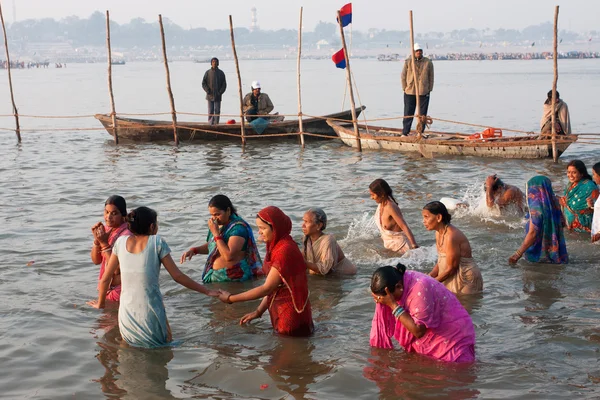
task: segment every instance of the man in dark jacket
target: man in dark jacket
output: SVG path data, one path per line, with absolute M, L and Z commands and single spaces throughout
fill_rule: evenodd
M 202 82 L 202 86 L 206 94 L 206 99 L 208 102 L 208 121 L 211 125 L 218 124 L 220 119 L 220 113 L 222 96 L 226 89 L 226 78 L 224 72 L 218 68 L 219 61 L 215 56 L 211 60 L 211 68 L 205 72 Z

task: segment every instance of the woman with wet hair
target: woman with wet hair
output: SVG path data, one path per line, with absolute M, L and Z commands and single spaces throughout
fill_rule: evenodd
M 429 275 L 445 285 L 450 291 L 456 294 L 475 294 L 483 291 L 483 281 L 480 270 L 472 258 L 472 252 L 470 244 L 465 235 L 457 228 L 451 224 L 451 217 L 444 204 L 438 201 L 427 203 L 422 211 L 423 223 L 426 229 L 436 232 L 436 245 L 438 253 L 438 261 Z
M 126 218 L 127 214 L 125 198 L 114 194 L 106 200 L 104 208 L 104 218 L 105 224 L 99 222 L 91 228 L 94 238 L 90 255 L 93 263 L 97 265 L 101 264 L 98 281 L 102 279 L 107 264 L 112 252 L 112 249 L 117 239 L 121 236 L 127 236 L 131 234 L 128 228 Z M 118 267 L 109 283 L 106 295 L 106 299 L 112 301 L 119 301 L 121 292 L 121 277 Z M 98 285 L 98 291 L 101 286 Z
M 404 219 L 401 211 L 389 185 L 384 179 L 377 179 L 370 184 L 369 188 L 370 196 L 378 205 L 375 215 L 375 222 L 380 232 L 384 243 L 384 247 L 401 255 L 411 249 L 419 248 L 417 243 L 410 229 Z
M 260 268 L 262 264 L 251 226 L 239 216 L 235 207 L 227 196 L 220 194 L 215 196 L 209 201 L 208 208 L 211 217 L 208 221 L 209 230 L 206 241 L 203 245 L 191 248 L 181 256 L 180 262 L 183 263 L 197 254 L 208 254 L 202 277 L 204 283 L 217 282 L 245 281 L 254 278 L 261 273 Z
M 304 237 L 303 255 L 308 269 L 311 274 L 315 274 L 326 275 L 331 273 L 347 275 L 355 274 L 357 270 L 355 265 L 349 260 L 345 256 L 342 250 L 332 234 L 325 234 L 324 231 L 327 226 L 327 215 L 321 208 L 310 208 L 303 216 L 302 230 L 305 236 Z
M 203 285 L 194 281 L 178 269 L 170 255 L 171 251 L 165 240 L 158 235 L 157 212 L 147 207 L 139 207 L 128 214 L 128 224 L 131 235 L 119 237 L 116 242 L 105 272 L 100 282 L 99 296 L 97 300 L 87 303 L 96 308 L 105 308 L 106 291 L 116 270 L 120 268 L 123 289 L 118 314 L 119 330 L 123 339 L 127 344 L 138 347 L 152 348 L 166 346 L 171 342 L 172 338 L 170 327 L 168 323 L 159 282 L 160 266 L 163 265 L 170 275 L 177 283 L 190 289 L 211 296 L 218 296 L 218 292 L 206 289 Z
M 440 360 L 452 362 L 473 362 L 475 358 L 475 330 L 470 316 L 454 294 L 438 281 L 428 275 L 414 271 L 406 271 L 405 265 L 399 264 L 395 267 L 387 266 L 378 268 L 373 274 L 370 287 L 372 296 L 376 303 L 376 310 L 373 318 L 370 339 L 370 346 L 389 349 L 393 348 L 391 337 L 395 337 L 406 352 L 414 352 Z
M 590 176 L 584 163 L 579 160 L 573 160 L 568 164 L 567 171 L 567 175 L 569 183 L 565 189 L 564 196 L 558 198 L 566 220 L 566 228 L 571 231 L 590 233 L 593 215 L 593 204 L 599 196 L 599 191 L 597 186 Z

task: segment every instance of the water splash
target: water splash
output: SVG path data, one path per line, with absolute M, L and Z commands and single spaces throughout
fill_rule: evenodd
M 374 220 L 373 216 L 369 213 L 365 211 L 360 218 L 355 218 L 349 226 L 347 234 L 345 238 L 340 241 L 340 243 L 352 243 L 357 241 L 361 239 L 372 239 L 379 236 L 379 232 Z

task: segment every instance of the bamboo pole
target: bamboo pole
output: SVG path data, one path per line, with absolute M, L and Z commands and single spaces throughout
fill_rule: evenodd
M 357 121 L 356 110 L 354 98 L 352 83 L 350 66 L 349 57 L 346 44 L 340 11 L 338 10 L 337 14 L 338 24 L 340 29 L 341 37 L 345 59 L 346 65 L 346 73 L 349 91 L 351 107 L 352 120 L 355 134 L 357 142 L 357 148 L 359 152 L 362 152 L 362 145 L 360 137 L 360 133 L 358 128 Z
M 246 144 L 245 131 L 244 111 L 243 110 L 244 105 L 243 102 L 243 97 L 241 77 L 235 42 L 233 27 L 232 16 L 229 14 L 230 33 L 233 53 L 236 69 L 238 81 L 238 86 L 240 105 L 240 128 L 242 144 L 243 146 Z
M 15 118 L 16 127 L 15 132 L 17 137 L 18 143 L 21 143 L 20 126 L 19 121 L 18 110 L 15 103 L 12 82 L 11 68 L 10 63 L 10 59 L 8 45 L 5 23 L 3 16 L 1 2 L 0 5 L 0 19 L 2 24 L 2 28 L 4 37 L 4 41 L 6 56 L 8 77 L 11 99 L 13 110 L 13 114 Z
M 556 164 L 558 161 L 558 155 L 556 143 L 556 134 L 555 121 L 556 117 L 555 113 L 556 101 L 556 90 L 558 78 L 558 61 L 557 49 L 558 45 L 557 40 L 557 30 L 558 22 L 559 6 L 555 7 L 554 23 L 553 64 L 554 75 L 553 79 L 552 92 L 552 112 L 551 116 L 552 134 L 552 152 L 553 160 Z
M 170 75 L 167 56 L 164 29 L 162 19 L 162 15 L 159 14 L 159 21 L 161 37 L 162 45 L 162 49 L 164 62 L 166 73 L 167 90 L 168 92 L 170 102 L 172 118 L 175 144 L 177 146 L 179 145 L 179 141 L 177 129 L 177 117 L 176 115 L 174 99 L 171 87 L 170 79 Z
M 303 11 L 303 7 L 301 7 L 300 10 L 299 24 L 298 37 L 298 47 L 297 70 L 297 76 L 298 98 L 298 117 L 301 146 L 303 149 L 305 146 L 305 142 L 303 132 L 302 108 L 301 99 L 301 71 L 300 67 L 301 59 L 302 37 L 302 27 Z
M 414 40 L 413 17 L 413 13 L 411 9 L 409 12 L 410 26 L 411 54 L 411 68 L 413 73 L 413 77 L 415 89 L 416 101 L 416 107 L 415 116 L 417 127 L 419 123 L 420 109 L 420 97 L 419 92 L 418 81 L 416 71 L 415 59 Z M 417 130 L 418 138 L 422 134 Z
M 113 135 L 115 144 L 118 145 L 118 136 L 116 115 L 112 82 L 112 54 L 111 50 L 110 29 L 110 21 L 109 12 L 107 9 L 106 14 L 106 30 L 107 34 L 106 39 L 107 44 L 108 62 L 108 84 L 110 104 L 111 110 L 111 114 L 113 129 Z

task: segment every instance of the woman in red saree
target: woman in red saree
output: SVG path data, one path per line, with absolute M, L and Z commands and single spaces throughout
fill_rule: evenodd
M 260 317 L 268 308 L 272 325 L 277 333 L 290 336 L 309 336 L 314 329 L 308 289 L 306 263 L 298 247 L 290 235 L 292 226 L 291 219 L 277 207 L 269 206 L 258 212 L 256 221 L 259 231 L 259 238 L 266 242 L 267 251 L 263 264 L 263 270 L 267 278 L 263 285 L 239 294 L 231 294 L 222 290 L 219 296 L 220 300 L 229 304 L 263 298 L 257 310 L 242 317 L 239 324 L 243 324 Z
M 99 222 L 91 228 L 94 238 L 94 240 L 90 255 L 91 259 L 94 264 L 101 264 L 99 275 L 99 281 L 103 277 L 106 266 L 111 256 L 113 245 L 120 236 L 130 236 L 131 232 L 129 231 L 126 219 L 127 214 L 126 207 L 126 202 L 124 198 L 117 195 L 113 195 L 106 200 L 104 210 L 104 219 L 106 224 Z M 120 271 L 118 268 L 109 284 L 110 285 L 105 299 L 117 302 L 120 300 L 121 290 L 121 280 Z

